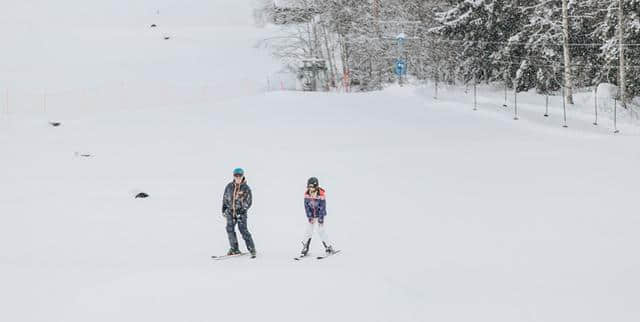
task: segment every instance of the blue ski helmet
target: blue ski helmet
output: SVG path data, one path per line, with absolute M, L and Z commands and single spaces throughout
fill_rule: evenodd
M 233 170 L 233 174 L 236 175 L 242 175 L 243 177 L 244 173 L 244 170 L 241 168 L 236 168 Z

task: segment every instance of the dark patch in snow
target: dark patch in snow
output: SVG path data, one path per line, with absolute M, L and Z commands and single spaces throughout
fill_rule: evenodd
M 150 196 L 147 193 L 141 192 L 139 193 L 135 196 L 135 199 L 142 198 L 147 198 Z

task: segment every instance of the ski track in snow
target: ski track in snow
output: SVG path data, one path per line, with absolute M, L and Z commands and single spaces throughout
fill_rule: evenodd
M 472 112 L 469 97 L 451 95 L 438 101 L 410 87 L 365 94 L 262 92 L 265 75 L 278 68 L 266 55 L 251 46 L 264 32 L 250 27 L 241 15 L 218 26 L 183 26 L 170 15 L 175 38 L 166 42 L 147 32 L 147 22 L 114 31 L 101 25 L 65 36 L 49 47 L 65 66 L 81 58 L 60 80 L 40 71 L 66 69 L 40 60 L 32 70 L 19 49 L 14 52 L 15 69 L 1 80 L 17 93 L 8 113 L 0 112 L 0 283 L 1 321 L 209 321 L 231 319 L 238 321 L 624 321 L 640 319 L 637 246 L 640 221 L 636 215 L 639 152 L 635 135 L 612 136 L 605 127 L 595 128 L 577 115 L 569 129 L 561 128 L 556 108 L 551 119 L 543 118 L 533 98 L 523 100 L 521 121 L 513 121 L 510 114 L 497 108 L 501 95 L 481 97 L 481 111 Z M 260 257 L 213 261 L 210 256 L 224 254 L 228 247 L 219 205 L 223 190 L 234 167 L 243 166 L 255 196 L 249 219 Z M 307 177 L 317 175 L 328 196 L 327 230 L 341 254 L 324 260 L 294 261 L 306 225 L 302 197 Z M 47 85 L 54 91 L 46 111 L 38 109 L 39 96 L 18 93 Z M 102 55 L 91 44 L 117 38 L 116 48 Z M 151 194 L 149 199 L 132 199 L 139 190 Z M 312 241 L 313 256 L 321 254 L 323 247 Z M 180 7 L 163 0 L 162 18 L 169 8 Z M 235 2 L 214 1 L 219 9 Z M 89 158 L 76 157 L 75 152 L 92 154 Z M 56 129 L 46 122 L 62 121 Z M 115 51 L 120 55 L 108 63 Z M 231 66 L 236 59 L 245 64 Z

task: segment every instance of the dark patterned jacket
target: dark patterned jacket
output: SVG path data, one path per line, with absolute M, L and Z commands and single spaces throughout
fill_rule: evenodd
M 252 193 L 250 188 L 246 182 L 246 178 L 245 180 L 244 177 L 242 183 L 238 185 L 234 182 L 229 183 L 226 187 L 224 193 L 223 197 L 222 210 L 223 214 L 228 215 L 246 215 L 248 211 L 252 204 Z

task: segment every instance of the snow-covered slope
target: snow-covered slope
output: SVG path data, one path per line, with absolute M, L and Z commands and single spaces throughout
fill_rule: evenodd
M 4 321 L 487 321 L 638 321 L 639 259 L 634 255 L 639 239 L 635 185 L 639 182 L 637 136 L 611 136 L 606 130 L 576 125 L 566 129 L 530 117 L 514 122 L 508 114 L 485 109 L 470 111 L 468 99 L 434 100 L 410 88 L 394 88 L 378 93 L 345 95 L 316 93 L 261 92 L 265 75 L 278 67 L 264 54 L 251 47 L 263 32 L 252 28 L 236 1 L 163 2 L 161 18 L 177 9 L 167 42 L 148 28 L 158 2 L 137 1 L 109 13 L 122 24 L 104 24 L 63 34 L 36 53 L 15 49 L 11 59 L 0 61 L 0 76 L 11 92 L 9 110 L 0 113 L 0 318 Z M 227 251 L 225 224 L 219 213 L 222 191 L 236 165 L 244 167 L 255 198 L 249 221 L 260 255 L 256 260 L 245 258 L 214 262 L 209 256 Z M 302 194 L 308 176 L 318 176 L 328 195 L 328 233 L 342 253 L 325 261 L 294 261 L 305 227 Z M 208 9 L 217 12 L 210 17 L 233 17 L 220 24 L 204 18 Z M 139 190 L 151 194 L 149 199 L 132 199 Z M 78 1 L 61 1 L 58 6 L 74 7 Z M 51 91 L 43 107 L 41 91 Z M 73 21 L 71 11 L 56 11 Z M 18 25 L 3 15 L 5 26 Z M 19 39 L 34 40 L 28 30 Z M 482 106 L 500 98 L 485 97 Z M 52 128 L 47 121 L 63 122 Z M 42 70 L 59 73 L 60 79 Z M 322 252 L 316 241 L 313 252 Z

